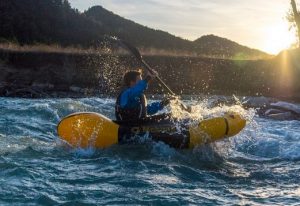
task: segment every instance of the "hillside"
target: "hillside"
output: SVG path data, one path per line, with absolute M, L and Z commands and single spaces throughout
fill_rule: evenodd
M 83 13 L 78 12 L 78 10 L 72 8 L 67 0 L 25 0 L 27 1 L 12 0 L 8 1 L 4 0 L 0 0 L 0 42 L 12 41 L 21 44 L 34 44 L 39 43 L 52 44 L 56 44 L 64 46 L 78 46 L 83 47 L 98 46 L 103 40 L 105 35 L 116 36 L 132 43 L 141 48 L 157 49 L 171 51 L 190 53 L 202 56 L 209 56 L 225 58 L 234 58 L 239 57 L 248 59 L 257 58 L 267 58 L 271 55 L 242 46 L 232 41 L 211 35 L 202 37 L 194 42 L 182 39 L 163 31 L 151 29 L 119 16 L 107 10 L 100 6 L 93 7 Z
M 213 56 L 222 57 L 232 57 L 235 59 L 242 59 L 250 57 L 252 57 L 255 59 L 261 59 L 266 58 L 269 56 L 267 54 L 259 50 L 250 48 L 245 46 L 243 46 L 235 42 L 228 39 L 219 37 L 214 35 L 207 35 L 200 38 L 199 38 L 193 42 L 193 43 L 198 54 L 205 54 L 209 56 Z
M 114 14 L 100 6 L 95 6 L 85 11 L 85 15 L 93 20 L 103 28 L 110 28 L 109 34 L 120 37 L 141 47 L 151 47 L 170 50 L 177 50 L 193 52 L 201 56 L 205 56 L 223 58 L 245 58 L 247 59 L 268 58 L 271 56 L 264 52 L 246 47 L 227 39 L 212 35 L 203 36 L 193 42 L 176 37 L 166 32 L 149 28 L 136 23 Z
M 98 24 L 100 28 L 107 29 L 106 34 L 124 39 L 133 44 L 142 47 L 151 48 L 149 47 L 164 49 L 169 50 L 173 50 L 192 51 L 193 47 L 192 42 L 174 36 L 166 32 L 152 29 L 121 17 L 107 10 L 100 6 L 94 6 L 83 13 L 88 17 Z
M 152 29 L 121 17 L 107 10 L 100 6 L 93 7 L 81 14 L 78 10 L 72 8 L 67 0 L 28 0 L 24 1 L 16 0 L 0 0 L 0 42 L 12 41 L 21 44 L 34 44 L 38 43 L 57 44 L 64 46 L 78 46 L 83 47 L 98 46 L 103 41 L 105 35 L 116 36 L 132 43 L 140 48 L 146 48 L 180 52 L 191 53 L 203 56 L 211 56 L 225 58 L 233 58 L 240 57 L 248 59 L 257 58 L 267 58 L 271 56 L 263 52 L 245 47 L 229 40 L 214 36 L 204 36 L 193 42 L 175 36 L 163 31 Z
M 9 41 L 17 42 L 22 45 L 27 44 L 44 43 L 49 44 L 72 45 L 89 46 L 93 41 L 98 39 L 105 34 L 95 23 L 80 13 L 76 10 L 72 9 L 68 1 L 62 0 L 28 0 L 24 1 L 18 0 L 0 0 L 0 38 L 2 42 Z

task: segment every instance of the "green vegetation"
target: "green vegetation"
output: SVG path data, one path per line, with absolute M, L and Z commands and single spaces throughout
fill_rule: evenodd
M 297 6 L 295 0 L 291 0 L 292 10 L 292 11 L 288 16 L 288 20 L 293 24 L 291 25 L 297 28 L 298 36 L 298 43 L 300 48 L 300 13 L 297 9 Z
M 163 31 L 151 29 L 116 15 L 100 6 L 95 6 L 82 13 L 75 9 L 71 8 L 68 0 L 28 0 L 24 1 L 18 0 L 0 0 L 0 42 L 14 42 L 21 45 L 34 44 L 54 44 L 64 46 L 69 46 L 86 48 L 106 46 L 107 40 L 106 36 L 115 36 L 132 43 L 142 49 L 148 51 L 152 50 L 159 51 L 163 51 L 167 54 L 184 54 L 200 56 L 206 56 L 218 58 L 240 58 L 249 59 L 268 58 L 271 56 L 263 52 L 245 47 L 226 39 L 211 35 L 202 37 L 195 41 L 188 41 L 172 35 Z

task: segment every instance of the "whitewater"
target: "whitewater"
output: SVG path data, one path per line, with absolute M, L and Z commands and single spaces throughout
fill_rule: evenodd
M 69 98 L 51 99 L 0 98 L 0 205 L 7 205 L 89 205 L 103 205 L 107 204 L 120 205 L 128 204 L 137 205 L 270 205 L 298 205 L 300 201 L 300 121 L 278 121 L 258 117 L 254 109 L 245 110 L 237 103 L 233 105 L 211 105 L 215 97 L 186 99 L 185 104 L 194 105 L 194 112 L 195 118 L 203 118 L 220 115 L 229 110 L 239 111 L 247 120 L 247 126 L 241 133 L 232 138 L 190 150 L 177 150 L 159 142 L 150 142 L 133 145 L 118 145 L 105 149 L 96 150 L 92 148 L 87 149 L 73 148 L 60 141 L 55 128 L 62 117 L 74 112 L 97 112 L 114 119 L 114 99 L 103 97 L 88 98 L 74 99 Z

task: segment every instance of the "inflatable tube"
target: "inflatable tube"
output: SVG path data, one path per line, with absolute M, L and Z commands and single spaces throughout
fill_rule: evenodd
M 85 148 L 89 147 L 100 148 L 106 148 L 112 145 L 136 142 L 140 139 L 136 137 L 149 133 L 149 137 L 154 141 L 161 141 L 175 148 L 192 148 L 196 146 L 224 139 L 224 138 L 233 136 L 239 133 L 245 126 L 246 122 L 240 115 L 233 113 L 227 114 L 222 117 L 213 118 L 204 120 L 195 125 L 183 125 L 182 129 L 178 132 L 176 125 L 170 121 L 142 122 L 129 125 L 115 122 L 100 114 L 96 113 L 74 113 L 62 119 L 57 127 L 57 131 L 60 138 L 72 146 Z

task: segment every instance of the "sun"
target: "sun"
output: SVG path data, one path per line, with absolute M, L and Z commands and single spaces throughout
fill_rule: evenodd
M 265 41 L 264 50 L 272 54 L 277 54 L 282 50 L 290 48 L 296 41 L 296 37 L 295 30 L 289 30 L 289 25 L 287 22 L 283 21 L 276 24 L 266 27 L 265 32 Z

